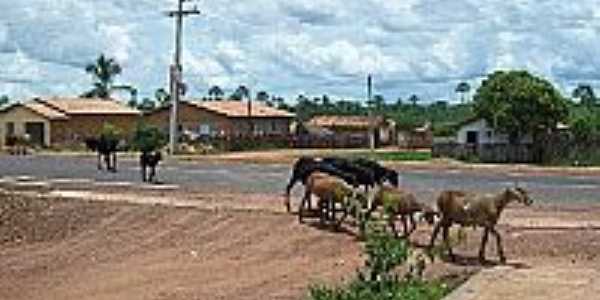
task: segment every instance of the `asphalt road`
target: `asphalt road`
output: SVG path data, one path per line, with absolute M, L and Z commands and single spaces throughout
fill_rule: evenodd
M 563 176 L 555 174 L 541 175 L 515 174 L 505 174 L 494 172 L 463 170 L 403 170 L 401 174 L 401 185 L 413 190 L 425 200 L 432 200 L 440 190 L 453 188 L 489 192 L 499 191 L 502 187 L 511 186 L 517 181 L 529 190 L 536 201 L 547 203 L 559 202 L 596 203 L 600 204 L 600 176 Z M 203 162 L 177 162 L 173 161 L 161 163 L 158 173 L 161 183 L 175 184 L 188 189 L 203 191 L 235 193 L 282 193 L 289 177 L 290 165 L 284 164 L 217 163 Z M 117 173 L 96 170 L 96 159 L 92 157 L 42 156 L 5 156 L 0 156 L 0 177 L 31 176 L 41 180 L 56 179 L 89 179 L 102 182 L 140 182 L 140 170 L 136 160 L 120 160 Z M 295 195 L 302 191 L 299 187 L 295 189 Z

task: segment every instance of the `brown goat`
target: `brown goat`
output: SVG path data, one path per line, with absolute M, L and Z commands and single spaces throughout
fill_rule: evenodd
M 440 229 L 443 229 L 443 237 L 448 247 L 448 254 L 453 262 L 455 258 L 448 240 L 449 228 L 454 224 L 458 224 L 464 226 L 476 226 L 483 227 L 484 230 L 479 251 L 479 258 L 481 262 L 485 262 L 485 247 L 487 243 L 489 233 L 494 234 L 496 238 L 498 255 L 502 264 L 506 262 L 500 235 L 495 227 L 501 214 L 504 209 L 510 202 L 515 201 L 527 205 L 531 205 L 532 201 L 524 188 L 514 187 L 516 188 L 508 188 L 496 195 L 470 193 L 455 190 L 443 191 L 439 196 L 437 200 L 438 209 L 441 214 L 441 219 L 435 226 L 431 237 L 430 248 L 434 246 L 435 241 Z
M 311 200 L 311 195 L 315 194 L 318 198 L 318 205 L 320 212 L 320 219 L 323 224 L 326 218 L 335 221 L 335 204 L 341 204 L 343 207 L 343 217 L 334 225 L 339 226 L 347 214 L 347 209 L 351 201 L 358 199 L 360 202 L 366 202 L 366 198 L 363 194 L 358 193 L 341 179 L 321 172 L 313 172 L 308 178 L 306 182 L 305 194 L 299 209 L 298 216 L 301 223 L 303 222 L 303 212 L 304 208 Z
M 433 224 L 436 213 L 431 207 L 417 200 L 414 194 L 406 190 L 400 188 L 385 186 L 381 186 L 374 196 L 372 202 L 371 207 L 367 213 L 367 219 L 377 207 L 384 207 L 385 210 L 389 215 L 388 223 L 395 235 L 399 236 L 395 224 L 396 216 L 400 216 L 403 224 L 404 233 L 404 237 L 408 237 L 413 233 L 416 228 L 416 224 L 414 216 L 418 213 L 423 213 L 423 217 L 427 220 L 429 224 Z M 407 223 L 410 219 L 411 226 L 409 230 Z

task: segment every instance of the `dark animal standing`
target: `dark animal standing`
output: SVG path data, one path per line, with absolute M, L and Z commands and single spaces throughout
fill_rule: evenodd
M 97 164 L 98 170 L 102 170 L 102 157 L 106 165 L 106 170 L 113 172 L 117 172 L 117 157 L 116 153 L 118 149 L 118 140 L 113 138 L 108 138 L 102 135 L 98 138 L 93 137 L 85 139 L 86 146 L 89 150 L 97 152 L 97 156 L 98 160 Z
M 290 192 L 294 185 L 299 181 L 306 186 L 306 181 L 312 172 L 317 171 L 339 177 L 343 179 L 352 186 L 363 185 L 366 190 L 376 184 L 382 184 L 385 180 L 395 186 L 398 186 L 398 173 L 394 170 L 383 167 L 376 162 L 365 159 L 348 160 L 348 159 L 333 157 L 326 157 L 321 159 L 312 157 L 303 156 L 296 161 L 292 168 L 292 175 L 286 189 L 286 206 L 288 213 L 290 210 Z
M 527 191 L 518 187 L 513 188 L 508 188 L 496 195 L 485 195 L 454 190 L 445 191 L 441 193 L 437 200 L 438 209 L 441 214 L 441 219 L 435 226 L 431 237 L 430 248 L 433 246 L 440 229 L 443 231 L 443 236 L 447 246 L 450 259 L 454 261 L 455 258 L 448 240 L 449 228 L 454 224 L 459 224 L 463 226 L 476 226 L 483 227 L 484 230 L 479 251 L 479 258 L 481 262 L 485 262 L 485 249 L 490 231 L 496 238 L 498 255 L 501 263 L 505 263 L 506 260 L 503 249 L 500 235 L 495 227 L 502 212 L 509 203 L 515 201 L 528 206 L 532 204 Z
M 162 156 L 160 151 L 156 151 L 152 152 L 143 152 L 140 156 L 140 162 L 142 177 L 143 182 L 148 182 L 155 183 L 156 167 L 161 160 L 162 160 Z M 148 167 L 150 170 L 149 175 L 148 172 Z
M 331 165 L 315 159 L 311 157 L 300 157 L 294 164 L 292 171 L 292 175 L 286 189 L 286 198 L 285 203 L 287 211 L 290 212 L 291 209 L 290 204 L 290 193 L 295 183 L 299 181 L 306 186 L 308 177 L 314 172 L 319 172 L 331 175 L 340 178 L 352 186 L 356 187 L 358 186 L 358 182 L 356 178 L 353 174 L 346 173 L 338 169 Z M 309 209 L 312 209 L 310 198 L 308 204 Z

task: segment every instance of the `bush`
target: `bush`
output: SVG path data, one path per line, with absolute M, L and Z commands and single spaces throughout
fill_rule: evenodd
M 146 152 L 154 151 L 162 147 L 166 144 L 166 137 L 160 129 L 154 126 L 144 125 L 146 124 L 140 123 L 136 129 L 133 139 L 133 147 L 137 150 L 141 151 Z
M 356 278 L 345 286 L 339 287 L 330 287 L 323 285 L 314 285 L 309 288 L 309 299 L 314 300 L 398 300 L 403 299 L 426 300 L 434 300 L 441 299 L 450 291 L 446 285 L 439 282 L 430 282 L 423 280 L 421 276 L 424 266 L 424 260 L 419 260 L 416 266 L 410 266 L 408 273 L 401 277 L 392 272 L 396 267 L 406 262 L 411 252 L 405 241 L 396 238 L 381 229 L 370 227 L 367 236 L 365 251 L 367 257 L 363 270 L 359 270 Z M 417 267 L 416 276 L 412 271 Z

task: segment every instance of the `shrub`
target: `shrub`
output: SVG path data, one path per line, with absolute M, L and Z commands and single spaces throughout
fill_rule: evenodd
M 166 144 L 166 137 L 160 129 L 154 126 L 151 126 L 140 123 L 137 127 L 133 139 L 133 144 L 134 148 L 140 151 L 147 152 L 154 151 L 162 147 Z
M 398 300 L 403 299 L 426 300 L 435 300 L 443 298 L 450 290 L 447 286 L 439 282 L 430 282 L 423 280 L 420 276 L 424 267 L 424 260 L 418 260 L 416 276 L 411 272 L 415 266 L 410 266 L 408 273 L 401 277 L 393 272 L 396 267 L 406 262 L 411 252 L 405 241 L 395 238 L 381 229 L 372 227 L 370 223 L 364 252 L 367 256 L 363 270 L 357 271 L 357 277 L 345 286 L 339 287 L 330 287 L 323 285 L 316 285 L 309 287 L 309 299 L 314 300 Z

